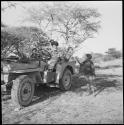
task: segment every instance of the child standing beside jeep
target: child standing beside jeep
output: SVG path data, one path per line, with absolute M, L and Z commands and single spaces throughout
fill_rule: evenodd
M 78 62 L 80 65 L 79 74 L 83 76 L 84 76 L 87 81 L 87 83 L 89 94 L 94 93 L 94 91 L 93 82 L 92 84 L 95 74 L 95 68 L 93 63 L 91 59 L 92 59 L 92 55 L 90 54 L 86 54 L 86 58 L 81 64 L 80 61 L 79 62 L 78 58 L 76 58 Z

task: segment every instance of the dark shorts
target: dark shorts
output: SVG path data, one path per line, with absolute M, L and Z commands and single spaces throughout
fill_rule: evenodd
M 96 78 L 95 77 L 94 75 L 85 75 L 81 73 L 79 73 L 79 78 L 83 78 L 87 80 L 85 81 L 92 81 Z

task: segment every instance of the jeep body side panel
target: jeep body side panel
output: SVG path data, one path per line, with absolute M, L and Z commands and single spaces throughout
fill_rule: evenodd
M 39 71 L 34 71 L 36 72 L 32 72 L 18 73 L 11 73 L 5 74 L 1 74 L 3 78 L 2 79 L 3 82 L 7 84 L 9 84 L 10 83 L 18 77 L 22 75 L 27 75 L 33 79 L 35 85 L 35 83 L 42 83 L 43 82 L 42 79 L 43 79 Z M 5 76 L 8 76 L 6 79 Z
M 56 72 L 54 72 L 48 71 L 47 74 L 47 78 L 46 79 L 47 83 L 49 83 L 55 81 L 56 77 Z
M 8 72 L 11 73 L 27 73 L 39 71 L 39 72 L 43 72 L 45 70 L 43 68 L 39 67 L 37 68 L 32 68 L 19 70 L 12 70 Z
M 40 73 L 41 72 L 31 72 L 33 73 L 29 73 L 29 77 L 31 77 L 36 85 L 36 83 L 40 84 L 39 83 L 41 84 L 43 82 L 42 78 L 43 79 Z
M 64 70 L 67 68 L 71 70 L 72 74 L 76 73 L 75 72 L 75 63 L 73 62 L 67 62 L 66 64 L 66 62 L 61 65 L 62 66 L 60 74 L 60 80 L 62 78 Z
M 2 66 L 4 67 L 9 66 L 10 68 L 9 73 L 22 73 L 29 72 L 40 71 L 44 71 L 44 69 L 46 65 L 46 63 L 42 61 L 40 61 L 40 67 L 39 65 L 39 61 L 33 61 L 33 62 L 28 64 L 26 63 L 14 63 L 16 62 L 6 63 Z

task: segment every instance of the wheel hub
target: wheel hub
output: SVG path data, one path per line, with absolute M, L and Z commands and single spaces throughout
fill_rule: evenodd
M 23 87 L 22 88 L 22 93 L 21 94 L 23 102 L 24 101 L 28 100 L 31 94 L 31 87 L 30 83 L 25 83 Z
M 68 86 L 70 82 L 70 76 L 68 75 L 67 74 L 64 78 L 65 87 L 66 86 Z

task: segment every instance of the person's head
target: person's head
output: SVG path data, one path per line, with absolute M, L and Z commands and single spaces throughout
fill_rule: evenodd
M 51 40 L 50 43 L 51 41 L 51 45 L 53 49 L 57 49 L 58 45 L 59 45 L 57 41 Z
M 35 49 L 34 47 L 32 50 L 32 53 L 36 53 L 37 51 L 36 47 Z
M 73 48 L 72 47 L 68 47 L 67 52 L 69 53 L 73 53 Z
M 86 59 L 90 59 L 88 60 L 92 59 L 92 55 L 90 54 L 86 54 Z

